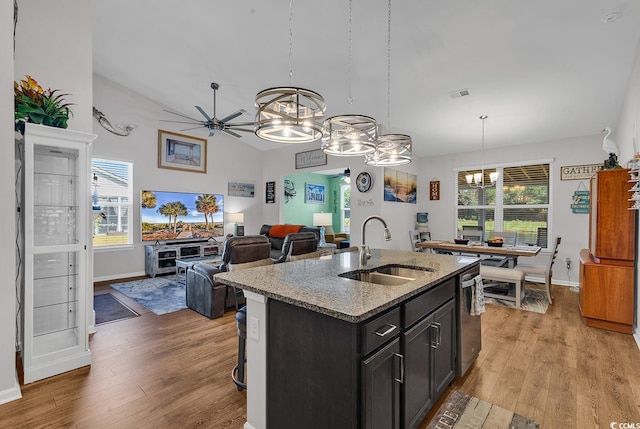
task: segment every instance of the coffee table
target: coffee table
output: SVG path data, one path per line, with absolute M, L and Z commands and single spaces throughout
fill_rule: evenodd
M 208 256 L 188 258 L 176 259 L 176 281 L 179 283 L 186 283 L 186 276 L 187 270 L 192 268 L 195 264 L 199 263 L 203 263 L 214 264 L 221 262 L 223 256 L 219 255 L 213 256 Z

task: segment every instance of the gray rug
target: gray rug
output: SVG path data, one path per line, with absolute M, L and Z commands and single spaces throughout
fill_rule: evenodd
M 110 293 L 105 293 L 103 294 L 94 295 L 94 304 L 95 318 L 96 325 L 138 316 L 140 315 L 122 303 Z
M 520 309 L 522 310 L 534 312 L 543 314 L 547 311 L 549 303 L 546 294 L 545 290 L 527 288 L 525 297 L 522 299 Z M 507 307 L 516 309 L 516 306 L 514 301 L 485 297 L 485 303 Z
M 430 423 L 426 429 L 436 429 L 469 428 L 479 429 L 484 428 L 503 429 L 539 429 L 539 424 L 533 420 L 527 418 L 505 409 L 465 394 L 458 391 L 454 391 L 445 403 L 441 407 L 438 413 Z
M 172 275 L 165 277 L 160 276 L 152 278 L 112 284 L 110 286 L 147 308 L 157 315 L 160 315 L 180 310 L 186 308 L 186 290 L 184 284 L 180 284 L 175 281 L 175 277 Z

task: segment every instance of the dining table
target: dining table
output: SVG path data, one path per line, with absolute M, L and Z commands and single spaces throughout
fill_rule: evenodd
M 508 258 L 508 268 L 514 268 L 517 264 L 517 258 L 521 256 L 530 257 L 538 255 L 541 250 L 540 246 L 519 245 L 509 246 L 505 245 L 501 246 L 491 246 L 486 243 L 480 242 L 470 242 L 467 244 L 458 244 L 454 242 L 445 240 L 430 240 L 416 243 L 416 247 L 426 249 L 431 249 L 435 251 L 456 253 L 461 254 L 496 256 L 502 256 Z

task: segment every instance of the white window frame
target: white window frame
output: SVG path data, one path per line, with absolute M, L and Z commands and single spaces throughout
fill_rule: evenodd
M 455 221 L 453 225 L 453 237 L 458 234 L 457 223 L 458 225 L 458 209 L 494 209 L 494 223 L 496 229 L 502 229 L 504 219 L 503 215 L 504 209 L 524 207 L 521 205 L 503 205 L 503 181 L 505 168 L 525 166 L 541 164 L 549 164 L 549 187 L 548 204 L 526 205 L 526 208 L 546 208 L 548 213 L 547 218 L 547 246 L 552 245 L 553 229 L 553 215 L 552 210 L 554 175 L 554 166 L 555 158 L 545 159 L 484 165 L 484 170 L 491 170 L 495 169 L 500 173 L 496 185 L 496 205 L 468 206 L 462 206 L 458 205 L 458 175 L 460 171 L 476 170 L 480 170 L 483 166 L 475 166 L 457 167 L 453 169 L 454 181 Z
M 351 189 L 349 184 L 341 184 L 340 187 L 340 193 L 341 223 L 341 232 L 345 233 L 350 234 L 350 225 L 345 227 L 345 215 L 346 211 L 352 212 L 350 208 L 345 208 L 344 190 L 347 188 Z M 348 217 L 351 219 L 351 216 Z
M 133 222 L 134 218 L 133 197 L 133 163 L 125 161 L 101 158 L 92 158 L 92 174 L 94 171 L 94 161 L 110 162 L 115 163 L 122 164 L 122 167 L 127 169 L 128 180 L 127 184 L 127 188 L 124 193 L 128 202 L 122 203 L 121 201 L 107 202 L 99 200 L 98 204 L 101 210 L 109 207 L 113 208 L 117 211 L 126 210 L 128 223 L 128 227 L 126 233 L 126 242 L 119 244 L 107 244 L 103 245 L 97 244 L 93 239 L 93 249 L 98 251 L 103 250 L 127 248 L 133 246 Z M 101 179 L 99 177 L 98 182 L 98 195 L 100 196 Z M 122 220 L 118 217 L 118 224 Z M 107 175 L 111 173 L 106 172 Z M 103 176 L 102 181 L 105 180 Z M 100 219 L 95 220 L 99 222 Z M 94 218 L 96 213 L 94 213 Z

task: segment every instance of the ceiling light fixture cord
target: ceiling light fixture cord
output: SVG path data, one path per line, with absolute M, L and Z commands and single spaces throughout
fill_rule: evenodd
M 484 158 L 485 152 L 484 148 L 485 144 L 484 145 L 485 135 L 485 119 L 488 117 L 485 115 L 481 115 L 480 118 L 482 121 L 482 144 L 481 165 L 481 173 L 482 175 L 481 180 L 481 184 L 484 188 Z
M 290 11 L 289 22 L 289 74 L 290 81 L 289 83 L 291 87 L 292 85 L 293 68 L 292 57 L 292 48 L 293 34 L 292 30 L 293 20 L 293 0 L 290 0 L 290 4 L 289 7 Z
M 347 100 L 348 104 L 348 111 L 351 112 L 353 100 L 352 95 L 352 2 L 353 1 L 349 0 L 349 5 L 348 20 L 349 26 L 348 39 L 349 37 L 348 56 L 349 60 L 348 67 L 348 96 Z
M 387 132 L 390 133 L 390 99 L 391 71 L 391 0 L 388 0 L 388 24 L 387 57 Z

